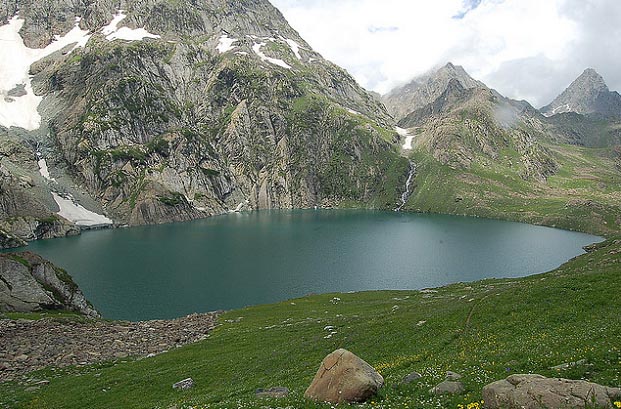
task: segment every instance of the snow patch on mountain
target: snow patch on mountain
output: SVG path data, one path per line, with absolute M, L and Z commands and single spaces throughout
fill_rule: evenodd
M 233 46 L 233 43 L 238 41 L 239 40 L 233 38 L 229 38 L 227 34 L 223 34 L 220 38 L 218 46 L 216 48 L 220 53 L 224 53 L 231 50 L 235 48 L 237 46 Z
M 411 135 L 410 132 L 406 129 L 398 127 L 395 127 L 395 131 L 402 137 L 405 138 L 404 143 L 402 146 L 402 149 L 407 150 L 411 150 L 412 148 L 412 143 L 415 135 Z
M 45 159 L 44 158 L 40 158 L 37 163 L 39 168 L 39 172 L 44 179 L 51 181 L 56 181 L 55 179 L 50 176 L 49 170 Z
M 556 114 L 572 112 L 574 111 L 574 108 L 569 105 L 571 104 L 564 104 L 566 105 L 559 106 L 548 112 L 544 112 L 543 115 L 547 117 L 550 117 Z
M 90 227 L 107 226 L 113 224 L 112 220 L 103 215 L 90 211 L 74 201 L 73 197 L 66 198 L 61 196 L 56 192 L 52 192 L 53 197 L 60 209 L 57 213 L 60 216 L 74 223 L 79 226 Z
M 158 39 L 162 36 L 150 33 L 143 28 L 136 29 L 132 29 L 128 27 L 124 27 L 118 28 L 118 24 L 128 16 L 122 10 L 119 10 L 109 25 L 102 28 L 101 32 L 105 35 L 107 40 L 112 41 L 116 39 L 131 41 L 139 41 L 148 38 Z
M 34 131 L 40 127 L 41 119 L 37 109 L 43 98 L 34 94 L 29 73 L 29 68 L 33 63 L 62 49 L 71 44 L 76 44 L 72 51 L 78 47 L 84 47 L 90 37 L 89 32 L 79 29 L 79 19 L 76 19 L 76 25 L 70 32 L 63 36 L 56 36 L 53 42 L 43 49 L 32 49 L 25 46 L 23 39 L 19 33 L 25 21 L 16 16 L 5 25 L 0 27 L 0 73 L 0 124 L 8 128 L 12 126 Z M 13 92 L 18 88 L 19 92 Z
M 287 69 L 291 69 L 292 67 L 290 66 L 285 62 L 283 60 L 269 57 L 262 52 L 261 48 L 267 44 L 263 42 L 261 43 L 255 43 L 252 48 L 253 51 L 259 56 L 262 61 L 265 61 L 270 63 Z
M 290 39 L 285 39 L 285 41 L 289 46 L 296 57 L 297 59 L 301 61 L 303 59 L 302 58 L 299 52 L 300 48 L 300 46 L 294 40 Z

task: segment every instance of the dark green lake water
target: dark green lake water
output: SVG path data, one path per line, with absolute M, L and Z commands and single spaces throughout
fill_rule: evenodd
M 338 292 L 384 289 L 417 289 L 493 277 L 517 277 L 548 271 L 583 252 L 582 246 L 601 240 L 597 236 L 523 224 L 463 217 L 366 211 L 268 211 L 226 215 L 188 223 L 86 232 L 80 236 L 32 243 L 29 249 L 42 255 L 68 271 L 86 295 L 106 318 L 135 320 L 177 317 L 191 313 L 234 308 L 278 301 L 313 293 Z

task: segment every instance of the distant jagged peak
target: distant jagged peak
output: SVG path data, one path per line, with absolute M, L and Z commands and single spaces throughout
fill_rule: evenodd
M 408 83 L 391 91 L 383 97 L 383 101 L 393 116 L 398 119 L 405 117 L 409 113 L 432 103 L 446 91 L 452 81 L 460 84 L 464 89 L 481 88 L 487 89 L 485 84 L 472 78 L 462 66 L 449 63 L 434 69 L 423 75 L 416 77 Z
M 454 79 L 460 82 L 465 89 L 481 86 L 485 87 L 485 84 L 472 78 L 462 66 L 453 64 L 452 62 L 449 62 L 444 65 L 437 67 L 421 75 L 414 77 L 411 81 L 404 85 L 396 88 L 392 90 L 385 95 L 387 97 L 401 93 L 408 92 L 413 92 L 421 86 L 429 85 L 440 82 L 443 88 L 447 87 L 450 80 Z
M 616 92 L 611 92 L 608 87 L 603 77 L 593 68 L 587 68 L 563 92 L 548 105 L 542 108 L 541 112 L 546 116 L 570 112 L 587 115 L 591 114 L 601 116 L 619 118 L 621 117 L 621 96 Z
M 472 78 L 462 66 L 458 65 L 448 62 L 448 63 L 429 75 L 436 78 L 443 76 L 445 76 L 449 78 L 458 80 L 466 88 L 471 88 L 475 86 L 484 85 L 480 82 Z M 468 84 L 472 84 L 472 86 L 468 86 Z

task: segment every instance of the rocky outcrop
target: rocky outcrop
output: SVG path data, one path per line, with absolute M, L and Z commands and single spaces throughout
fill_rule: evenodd
M 34 321 L 0 319 L 0 382 L 11 380 L 31 371 L 51 366 L 60 367 L 101 362 L 130 357 L 149 357 L 185 345 L 206 339 L 216 325 L 218 313 L 195 314 L 172 320 L 159 320 L 136 322 L 72 319 L 64 318 L 47 318 Z
M 76 225 L 55 214 L 56 206 L 46 180 L 39 174 L 34 152 L 33 141 L 20 142 L 0 133 L 0 226 L 1 236 L 5 238 L 0 241 L 0 248 L 11 248 L 25 246 L 26 242 L 41 239 L 63 237 L 79 234 L 80 230 Z
M 7 231 L 0 230 L 0 249 L 8 249 L 26 246 L 27 242 L 11 233 L 5 232 Z
M 352 353 L 344 349 L 338 349 L 324 358 L 315 377 L 305 393 L 305 397 L 312 400 L 332 403 L 353 402 L 363 402 L 375 395 L 384 384 L 384 378 L 378 373 L 366 362 Z
M 90 317 L 96 317 L 100 315 L 85 298 L 81 291 L 66 272 L 35 254 L 28 252 L 22 253 L 0 254 L 0 311 L 19 312 L 30 312 L 48 310 L 61 310 L 74 311 Z
M 607 387 L 586 381 L 551 378 L 547 378 L 540 375 L 529 374 L 527 375 L 512 375 L 505 379 L 485 386 L 482 393 L 486 409 L 557 409 L 570 408 L 574 409 L 585 408 L 615 408 L 610 401 L 621 398 L 621 389 Z
M 10 248 L 23 246 L 28 244 L 26 242 L 35 240 L 53 238 L 72 236 L 80 234 L 80 228 L 61 217 L 53 215 L 46 218 L 36 218 L 27 216 L 10 218 L 4 220 L 0 220 L 0 229 L 10 232 L 12 236 L 17 237 L 20 241 L 13 243 L 18 245 L 9 246 L 11 243 L 2 248 Z

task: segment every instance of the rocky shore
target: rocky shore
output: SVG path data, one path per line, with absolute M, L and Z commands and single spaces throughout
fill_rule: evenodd
M 135 322 L 91 320 L 80 318 L 46 318 L 38 320 L 10 319 L 0 319 L 0 382 L 11 381 L 29 372 L 47 367 L 64 367 L 74 365 L 85 365 L 130 357 L 149 357 L 178 347 L 205 339 L 216 326 L 219 312 L 201 314 L 195 314 L 172 320 L 159 320 Z

